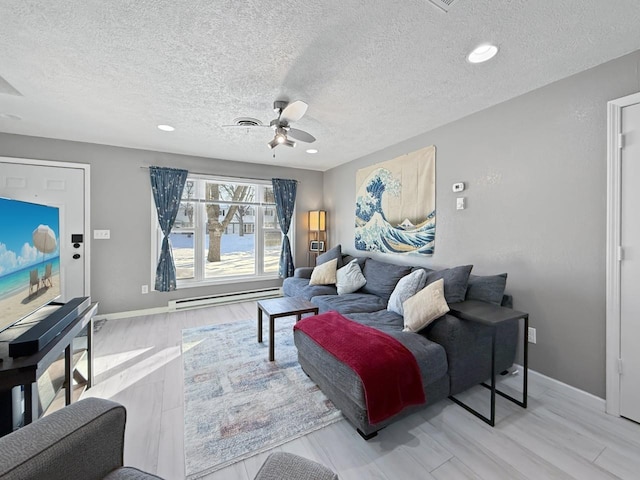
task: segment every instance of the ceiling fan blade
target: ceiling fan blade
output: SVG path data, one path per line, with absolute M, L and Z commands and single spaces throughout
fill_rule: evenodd
M 288 136 L 300 141 L 308 143 L 313 143 L 317 139 L 310 134 L 304 131 L 293 128 L 288 129 Z
M 288 104 L 282 111 L 279 118 L 280 122 L 284 124 L 288 124 L 297 121 L 303 117 L 307 110 L 308 106 L 305 102 L 299 100 Z

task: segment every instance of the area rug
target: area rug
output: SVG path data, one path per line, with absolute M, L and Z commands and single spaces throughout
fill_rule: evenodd
M 184 374 L 184 441 L 186 474 L 189 479 L 199 478 L 219 469 L 297 438 L 341 419 L 340 412 L 305 374 L 298 363 L 292 328 L 294 317 L 276 319 L 275 362 L 268 362 L 268 321 L 264 322 L 264 343 L 257 343 L 257 320 L 194 328 L 183 330 L 182 343 Z

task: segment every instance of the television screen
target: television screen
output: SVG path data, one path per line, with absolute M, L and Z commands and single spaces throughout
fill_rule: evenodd
M 0 198 L 0 332 L 26 316 L 57 298 L 61 295 L 59 231 L 59 208 L 8 199 Z

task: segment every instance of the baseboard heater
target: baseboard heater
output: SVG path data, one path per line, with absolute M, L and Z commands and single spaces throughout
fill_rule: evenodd
M 282 296 L 282 288 L 270 288 L 268 289 L 261 289 L 220 294 L 174 300 L 168 301 L 168 311 L 177 311 L 186 309 L 201 308 L 209 306 L 239 302 L 260 299 L 272 298 Z

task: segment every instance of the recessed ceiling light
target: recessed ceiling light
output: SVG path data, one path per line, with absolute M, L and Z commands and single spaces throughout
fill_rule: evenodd
M 10 120 L 21 120 L 23 119 L 19 116 L 12 114 L 4 113 L 0 113 L 0 118 Z
M 318 153 L 318 151 L 319 150 L 311 148 L 313 149 L 308 149 L 307 148 L 306 153 L 313 154 Z
M 494 45 L 488 44 L 484 44 L 477 47 L 468 55 L 467 60 L 471 63 L 481 63 L 489 60 L 495 56 L 498 51 L 498 47 Z
M 161 124 L 162 125 L 158 125 L 157 128 L 163 131 L 170 132 L 174 131 L 175 129 L 173 126 Z

